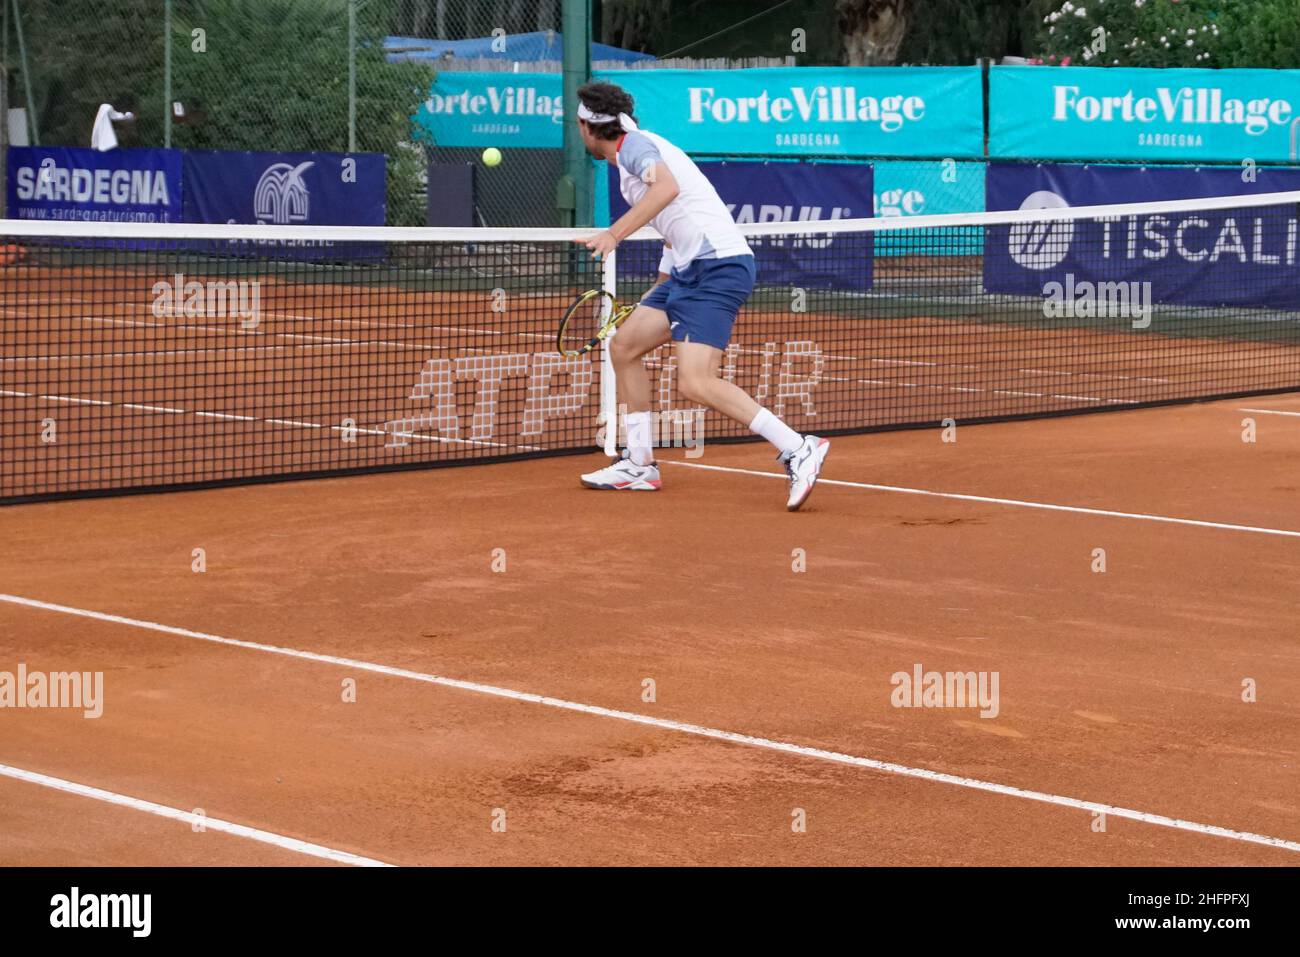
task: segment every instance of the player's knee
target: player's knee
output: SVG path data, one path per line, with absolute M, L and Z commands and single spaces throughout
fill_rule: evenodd
M 702 374 L 684 372 L 679 376 L 678 389 L 683 398 L 691 402 L 704 403 L 709 393 L 710 377 Z
M 616 335 L 608 341 L 611 360 L 617 364 L 624 365 L 636 360 L 639 356 L 636 346 L 628 339 Z

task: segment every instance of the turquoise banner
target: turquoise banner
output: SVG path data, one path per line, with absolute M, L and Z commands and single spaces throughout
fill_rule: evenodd
M 991 69 L 989 86 L 990 156 L 1011 158 L 1028 157 L 1047 159 L 1134 160 L 1150 162 L 1216 161 L 1234 163 L 1296 162 L 1300 124 L 1300 70 L 1095 68 L 1091 67 L 996 66 Z
M 905 217 L 983 211 L 985 202 L 985 164 L 981 162 L 958 162 L 951 160 L 879 160 L 874 163 L 874 189 L 873 204 L 875 217 Z M 876 255 L 886 257 L 938 252 L 942 255 L 976 255 L 982 250 L 982 235 L 975 229 L 901 231 L 877 234 Z
M 634 96 L 639 122 L 690 152 L 737 155 L 858 157 L 947 155 L 956 158 L 978 157 L 983 149 L 981 75 L 976 67 L 882 67 L 874 68 L 784 68 L 737 70 L 631 70 L 603 72 L 597 78 L 620 84 Z M 562 142 L 563 107 L 559 74 L 442 73 L 414 119 L 423 139 L 441 146 L 560 147 Z
M 416 140 L 448 147 L 561 147 L 563 116 L 562 79 L 560 74 L 490 73 L 439 73 L 425 101 L 413 118 Z
M 915 156 L 977 157 L 983 148 L 981 73 L 977 67 L 807 68 L 732 70 L 632 70 L 606 74 L 603 78 L 621 85 L 633 94 L 641 123 L 689 152 L 776 156 L 784 154 L 838 157 Z
M 910 216 L 982 211 L 984 207 L 984 186 L 985 164 L 981 162 L 961 162 L 930 160 L 879 160 L 874 163 L 874 216 L 879 217 Z

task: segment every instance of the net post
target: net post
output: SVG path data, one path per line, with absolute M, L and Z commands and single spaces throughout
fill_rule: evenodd
M 619 331 L 615 328 L 601 345 L 601 408 L 605 423 L 604 452 L 612 458 L 616 456 L 619 424 L 618 417 L 616 380 L 610 353 L 610 343 Z M 611 251 L 605 258 L 602 264 L 602 289 L 612 297 L 616 296 L 616 251 Z M 603 313 L 606 318 L 611 310 L 611 299 L 604 299 Z

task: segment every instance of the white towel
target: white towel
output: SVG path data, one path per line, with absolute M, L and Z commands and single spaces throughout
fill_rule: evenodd
M 118 144 L 112 121 L 133 120 L 135 115 L 130 112 L 123 113 L 116 110 L 109 104 L 105 103 L 100 105 L 93 127 L 91 141 L 91 148 L 102 151 L 113 150 Z

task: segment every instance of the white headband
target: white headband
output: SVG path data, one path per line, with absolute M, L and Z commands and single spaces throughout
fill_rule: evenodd
M 589 123 L 600 124 L 618 122 L 623 132 L 631 132 L 640 129 L 634 121 L 627 113 L 619 113 L 617 117 L 608 115 L 594 113 L 581 100 L 578 107 L 577 116 Z

